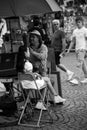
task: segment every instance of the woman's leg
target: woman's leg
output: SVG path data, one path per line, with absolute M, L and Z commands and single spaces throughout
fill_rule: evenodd
M 47 84 L 47 86 L 50 90 L 53 95 L 56 96 L 57 96 L 57 94 L 51 83 L 50 78 L 46 77 L 43 77 L 43 78 Z
M 54 96 L 54 102 L 57 103 L 65 102 L 67 100 L 63 98 L 58 95 L 52 85 L 49 77 L 43 77 L 43 78 L 47 84 L 47 86 L 51 92 Z

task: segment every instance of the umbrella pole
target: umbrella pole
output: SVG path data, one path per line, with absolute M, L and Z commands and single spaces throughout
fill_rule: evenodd
M 10 38 L 11 48 L 11 52 L 13 52 L 12 40 L 12 36 L 11 25 L 10 18 L 9 21 L 9 26 L 10 34 Z

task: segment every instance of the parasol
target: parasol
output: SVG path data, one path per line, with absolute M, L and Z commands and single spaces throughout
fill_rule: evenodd
M 55 1 L 56 0 L 0 0 L 0 16 L 3 17 L 19 16 L 22 16 L 32 14 L 30 15 L 34 14 L 47 13 L 57 11 L 61 11 L 61 9 Z
M 19 16 L 29 15 L 42 14 L 54 12 L 61 11 L 60 7 L 58 5 L 55 1 L 56 0 L 0 0 L 0 17 L 4 17 L 7 18 L 5 17 L 9 18 Z M 10 20 L 9 22 L 9 27 L 10 25 Z M 12 47 L 12 42 L 11 44 L 11 49 Z M 11 31 L 11 26 L 10 29 Z

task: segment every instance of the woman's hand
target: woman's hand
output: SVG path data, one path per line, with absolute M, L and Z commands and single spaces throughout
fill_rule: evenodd
M 36 53 L 31 47 L 30 49 L 30 53 L 35 55 Z
M 35 76 L 38 80 L 39 78 L 42 79 L 42 76 L 40 74 L 36 73 L 34 73 Z
M 30 57 L 29 47 L 25 53 L 25 57 L 28 58 Z

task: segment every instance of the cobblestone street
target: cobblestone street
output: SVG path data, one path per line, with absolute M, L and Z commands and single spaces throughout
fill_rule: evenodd
M 79 85 L 73 85 L 65 80 L 67 79 L 66 74 L 61 71 L 61 81 L 62 91 L 63 97 L 67 99 L 65 103 L 63 105 L 59 105 L 55 106 L 55 110 L 59 118 L 58 121 L 57 121 L 52 124 L 50 124 L 44 127 L 40 128 L 36 128 L 24 127 L 16 125 L 12 126 L 4 127 L 0 127 L 0 130 L 34 130 L 38 129 L 45 130 L 87 130 L 87 84 L 82 85 L 82 84 L 79 83 Z M 78 71 L 80 70 L 76 68 L 76 62 L 75 55 L 74 53 L 70 53 L 69 55 L 61 59 L 61 62 L 71 70 L 77 73 L 75 74 L 80 76 L 80 78 L 83 78 L 83 75 L 81 71 Z M 7 119 L 7 117 L 0 117 L 0 122 L 2 122 L 3 118 L 5 119 L 3 120 Z M 9 121 L 12 120 L 8 118 Z

